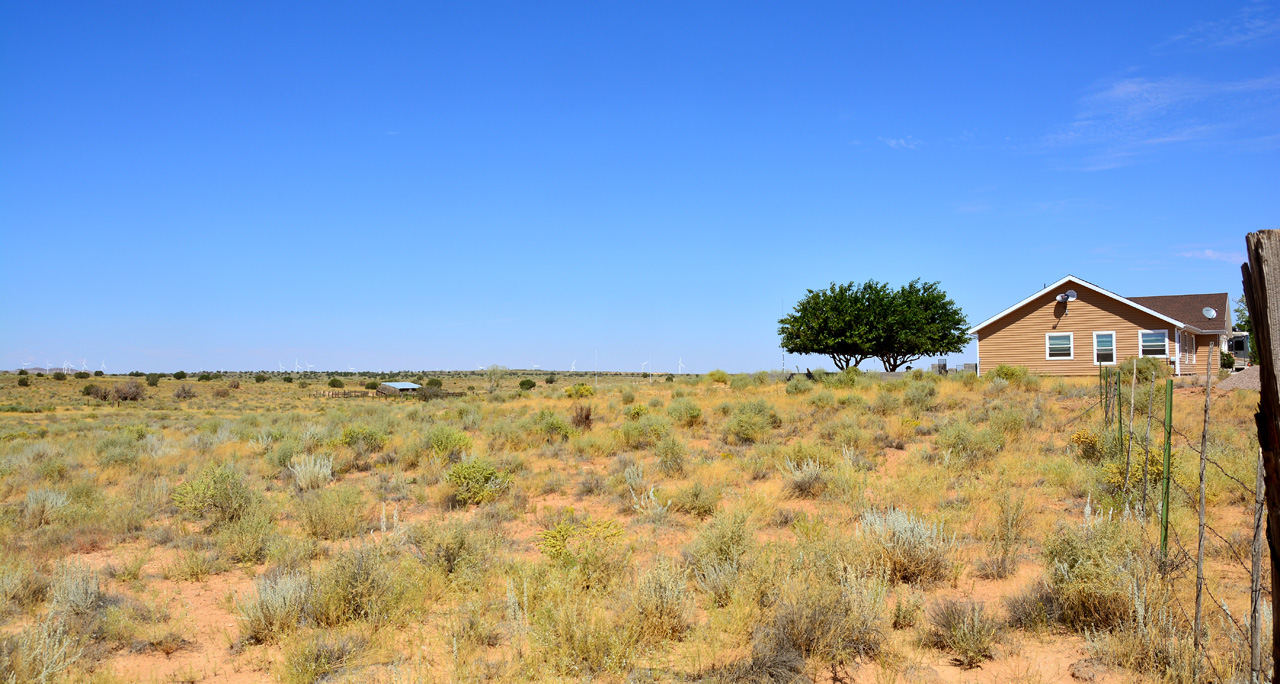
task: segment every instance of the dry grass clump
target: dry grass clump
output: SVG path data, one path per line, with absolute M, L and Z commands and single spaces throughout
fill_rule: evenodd
M 801 498 L 812 499 L 818 498 L 827 488 L 828 484 L 827 474 L 821 464 L 815 460 L 806 460 L 798 464 L 787 457 L 779 469 L 787 479 L 786 482 L 788 493 Z
M 692 569 L 695 584 L 719 606 L 727 605 L 735 588 L 739 574 L 744 569 L 747 556 L 755 546 L 754 531 L 749 524 L 749 517 L 745 512 L 736 511 L 731 513 L 721 512 L 705 523 L 686 551 L 688 562 Z
M 329 456 L 317 456 L 304 456 L 294 458 L 289 470 L 293 477 L 294 482 L 301 491 L 306 491 L 323 487 L 333 479 L 333 459 Z
M 318 625 L 331 627 L 343 625 L 357 620 L 375 624 L 387 621 L 398 610 L 406 589 L 397 579 L 391 567 L 393 561 L 380 546 L 362 545 L 336 553 L 314 584 L 311 595 L 310 614 Z
M 955 654 L 957 663 L 964 668 L 973 668 L 994 657 L 993 647 L 999 636 L 1001 628 L 999 620 L 985 610 L 982 602 L 942 599 L 929 612 L 929 628 L 923 638 L 928 645 Z
M 174 488 L 172 496 L 174 504 L 184 513 L 194 517 L 209 519 L 214 526 L 237 519 L 257 503 L 257 497 L 245 481 L 244 474 L 232 466 L 223 464 L 206 468 L 198 478 L 180 484 Z
M 303 573 L 286 571 L 275 573 L 269 573 L 255 580 L 255 593 L 251 598 L 237 602 L 241 625 L 241 640 L 248 643 L 273 643 L 299 626 L 310 610 L 312 588 L 310 578 Z
M 362 635 L 325 632 L 317 632 L 297 642 L 287 651 L 281 673 L 281 681 L 285 684 L 314 684 L 328 679 L 348 666 L 363 652 L 369 647 L 368 639 Z
M 966 464 L 978 464 L 988 462 L 1005 447 L 1004 434 L 990 427 L 979 430 L 964 420 L 954 420 L 942 427 L 935 439 L 935 458 L 944 462 L 955 461 Z
M 861 539 L 865 542 L 872 567 L 893 580 L 915 584 L 928 584 L 950 579 L 956 573 L 954 537 L 947 537 L 938 525 L 929 523 L 910 513 L 892 508 L 885 511 L 869 511 L 863 514 L 861 521 Z
M 1078 525 L 1062 525 L 1044 544 L 1049 586 L 1064 623 L 1076 629 L 1105 629 L 1121 624 L 1134 615 L 1135 607 L 1132 586 L 1137 576 L 1147 570 L 1140 555 L 1141 540 L 1135 525 L 1123 519 L 1098 514 Z
M 705 486 L 699 481 L 691 485 L 677 491 L 670 501 L 671 509 L 677 512 L 687 513 L 701 519 L 707 518 L 714 514 L 718 507 L 722 498 L 722 491 L 718 488 Z
M 688 450 L 684 443 L 673 435 L 667 435 L 654 447 L 654 452 L 658 459 L 659 470 L 665 475 L 673 477 L 683 476 L 685 472 L 685 461 Z
M 682 638 L 692 626 L 693 602 L 688 587 L 688 579 L 685 571 L 669 560 L 663 559 L 640 576 L 635 592 L 635 615 L 642 638 L 653 641 Z
M 365 528 L 365 522 L 363 508 L 363 498 L 359 490 L 352 487 L 337 486 L 332 488 L 309 492 L 300 498 L 298 504 L 300 519 L 303 529 L 310 535 L 319 539 L 330 540 L 344 539 L 355 536 Z
M 46 488 L 27 490 L 22 510 L 22 515 L 27 524 L 32 527 L 39 527 L 53 522 L 59 511 L 66 507 L 69 502 L 69 498 L 66 493 Z
M 1025 496 L 1013 497 L 1005 494 L 997 498 L 996 507 L 996 521 L 987 535 L 988 555 L 975 563 L 975 573 L 980 577 L 991 579 L 1002 579 L 1011 576 L 1016 570 L 1019 556 L 1026 543 L 1026 535 L 1029 525 L 1029 511 Z

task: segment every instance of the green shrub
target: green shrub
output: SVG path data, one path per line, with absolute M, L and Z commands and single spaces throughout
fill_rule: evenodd
M 635 611 L 640 633 L 647 641 L 654 642 L 671 639 L 679 640 L 692 628 L 693 602 L 689 591 L 686 574 L 673 562 L 663 558 L 639 577 L 635 593 Z
M 17 383 L 18 387 L 29 387 L 31 383 L 30 377 L 24 375 L 19 377 Z
M 1127 384 L 1133 377 L 1135 362 L 1137 366 L 1137 381 L 1140 385 L 1145 384 L 1150 384 L 1153 380 L 1166 378 L 1171 374 L 1172 370 L 1166 359 L 1155 357 L 1128 358 L 1115 367 L 1119 375 Z
M 376 624 L 384 623 L 393 615 L 404 593 L 393 576 L 391 559 L 385 557 L 380 546 L 362 545 L 336 553 L 315 584 L 313 603 L 314 620 L 321 626 L 334 627 L 358 620 Z
M 948 422 L 939 432 L 935 440 L 935 448 L 941 452 L 938 457 L 944 459 L 953 459 L 966 464 L 984 463 L 990 460 L 1004 448 L 1004 435 L 990 427 L 979 430 L 963 420 Z
M 1026 383 L 1030 375 L 1029 370 L 1023 366 L 1000 364 L 987 373 L 988 378 L 993 379 L 999 379 L 1003 380 L 1011 385 L 1020 386 Z
M 348 426 L 343 428 L 342 432 L 339 438 L 339 442 L 351 448 L 361 450 L 367 453 L 376 453 L 381 451 L 389 441 L 389 437 L 384 432 L 363 426 Z
M 441 379 L 436 377 L 432 377 L 425 381 L 424 386 L 437 389 L 441 389 L 443 387 L 443 383 Z
M 61 371 L 57 371 L 52 374 L 52 378 L 57 381 L 63 381 L 67 379 L 67 374 Z
M 197 378 L 197 382 L 207 382 L 212 380 L 213 376 L 208 373 L 201 373 Z
M 781 425 L 781 421 L 772 405 L 762 399 L 743 403 L 732 408 L 729 418 L 724 424 L 723 432 L 727 441 L 745 444 L 755 443 L 763 439 L 770 430 Z
M 519 388 L 524 391 L 532 390 L 536 386 L 536 382 L 533 379 L 525 378 L 519 381 Z
M 282 381 L 286 383 L 292 383 L 293 381 L 293 377 L 288 375 L 286 375 L 282 377 Z
M 917 411 L 926 411 L 931 410 L 936 406 L 938 390 L 935 384 L 931 382 L 912 382 L 903 393 L 903 401 L 907 407 Z
M 328 380 L 328 387 L 338 389 L 344 388 L 345 385 L 341 379 L 335 377 Z
M 508 478 L 499 473 L 495 467 L 484 459 L 465 459 L 450 467 L 444 479 L 454 487 L 453 499 L 464 505 L 476 505 L 492 501 L 502 494 L 509 486 Z
M 195 479 L 181 483 L 174 488 L 172 496 L 174 504 L 185 514 L 195 517 L 209 519 L 214 526 L 237 520 L 257 503 L 257 496 L 249 487 L 242 473 L 231 465 L 216 465 L 207 468 Z
M 588 518 L 563 518 L 551 528 L 538 532 L 536 543 L 540 551 L 553 565 L 570 572 L 579 586 L 584 589 L 607 587 L 623 576 L 629 562 L 629 556 L 622 541 L 623 530 L 616 521 Z
M 624 412 L 627 419 L 632 420 L 637 420 L 649 413 L 648 406 L 641 404 L 637 404 L 629 406 Z
M 891 508 L 884 512 L 874 511 L 864 513 L 861 520 L 861 536 L 866 545 L 873 567 L 890 579 L 915 584 L 928 584 L 952 578 L 956 568 L 953 558 L 956 549 L 955 540 L 944 535 L 940 528 L 904 511 Z
M 678 425 L 688 428 L 694 427 L 702 423 L 703 419 L 702 409 L 694 400 L 684 397 L 673 399 L 667 407 L 667 415 Z
M 814 499 L 818 497 L 827 489 L 828 479 L 825 470 L 817 460 L 806 460 L 800 463 L 793 462 L 790 458 L 787 458 L 780 469 L 787 478 L 787 489 L 790 494 L 801 498 Z
M 577 398 L 584 398 L 594 396 L 594 389 L 591 385 L 584 383 L 576 383 L 565 390 L 567 397 L 572 399 Z
M 91 377 L 90 373 L 84 371 L 80 371 L 73 374 L 76 379 L 87 379 Z
M 1049 576 L 1049 586 L 1063 621 L 1069 626 L 1079 629 L 1107 629 L 1123 623 L 1134 612 L 1134 597 L 1131 591 L 1132 578 L 1140 563 L 1141 538 L 1136 526 L 1121 520 L 1098 516 L 1078 525 L 1062 525 L 1044 544 L 1043 551 Z
M 555 383 L 557 380 L 555 374 L 550 374 L 544 379 L 544 383 L 548 385 L 556 384 Z
M 621 401 L 624 406 L 628 406 L 634 403 L 636 399 L 635 393 L 630 388 L 623 388 L 620 392 Z
M 364 389 L 369 390 L 377 390 L 381 384 L 376 381 L 369 381 L 363 384 Z
M 423 438 L 427 451 L 435 458 L 439 460 L 451 460 L 461 457 L 472 445 L 472 438 L 460 429 L 446 424 L 439 423 L 431 425 L 425 432 Z
M 308 534 L 319 539 L 332 540 L 343 539 L 355 536 L 361 532 L 364 526 L 363 511 L 363 500 L 359 490 L 351 487 L 343 487 L 339 486 L 305 493 L 299 500 L 300 521 L 303 528 Z
M 172 377 L 177 380 L 182 380 L 186 379 L 189 375 L 184 371 L 180 370 L 173 373 Z
M 813 390 L 815 384 L 803 376 L 797 375 L 786 383 L 785 392 L 790 395 L 800 395 L 805 394 Z
M 268 375 L 261 373 L 257 373 L 259 374 L 255 374 L 254 379 L 255 383 L 261 384 L 266 383 L 269 379 Z
M 784 678 L 754 681 L 798 681 L 788 667 L 776 667 L 780 655 L 790 654 L 826 664 L 843 681 L 859 661 L 868 661 L 879 655 L 887 640 L 888 627 L 885 615 L 886 587 L 879 581 L 849 579 L 838 584 L 819 577 L 807 577 L 789 583 L 781 590 L 779 598 L 771 613 L 766 615 L 753 640 L 751 660 L 742 665 L 747 669 L 760 669 L 762 664 L 774 662 L 774 669 L 783 669 Z
M 707 379 L 714 383 L 723 384 L 727 384 L 729 381 L 729 377 L 728 373 L 720 369 L 716 369 L 706 374 Z
M 666 476 L 677 477 L 682 476 L 685 471 L 685 459 L 688 451 L 686 446 L 672 434 L 668 434 L 655 445 L 654 452 L 658 459 L 659 468 Z
M 952 599 L 942 599 L 929 613 L 930 628 L 926 634 L 926 643 L 934 647 L 955 654 L 961 667 L 967 669 L 973 668 L 994 657 L 994 645 L 1000 633 L 1000 622 L 996 617 L 986 612 L 982 603 Z
M 618 434 L 621 442 L 630 449 L 648 449 L 670 433 L 672 425 L 663 418 L 655 415 L 645 415 L 637 420 L 624 422 L 619 429 Z
M 252 597 L 236 603 L 241 619 L 241 642 L 271 644 L 298 627 L 309 614 L 312 591 L 311 579 L 302 573 L 285 571 L 270 573 L 260 576 L 254 582 L 255 592 Z
M 161 378 L 161 374 L 155 373 L 150 373 L 145 376 L 146 384 L 151 387 L 157 387 Z
M 368 639 L 362 635 L 325 632 L 319 632 L 299 642 L 287 649 L 282 667 L 281 680 L 283 684 L 315 684 L 331 680 L 333 676 L 345 669 L 356 657 L 368 647 Z
M 722 498 L 721 491 L 717 488 L 707 487 L 698 481 L 692 485 L 678 491 L 672 498 L 670 503 L 672 510 L 689 514 L 701 519 L 708 518 L 716 512 Z

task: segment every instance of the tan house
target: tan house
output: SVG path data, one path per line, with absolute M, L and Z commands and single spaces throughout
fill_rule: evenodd
M 1135 356 L 1165 358 L 1176 375 L 1203 373 L 1208 362 L 1216 369 L 1218 352 L 1232 329 L 1228 293 L 1132 297 L 1123 297 L 1070 274 L 969 330 L 977 340 L 979 373 L 1003 364 L 1022 366 L 1043 375 L 1097 375 L 1100 366 L 1113 365 Z

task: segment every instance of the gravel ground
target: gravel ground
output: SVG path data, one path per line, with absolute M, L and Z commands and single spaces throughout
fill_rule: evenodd
M 1243 389 L 1260 390 L 1260 367 L 1256 366 L 1251 366 L 1216 385 L 1218 389 L 1226 390 Z

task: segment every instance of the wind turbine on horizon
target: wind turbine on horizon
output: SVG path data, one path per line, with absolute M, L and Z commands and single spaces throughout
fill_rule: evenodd
M 103 359 L 101 363 L 100 370 L 105 374 L 106 372 L 105 359 Z
M 576 360 L 575 360 L 571 363 L 571 367 L 570 372 L 576 372 Z
M 682 358 L 678 358 L 678 374 L 682 374 L 683 370 L 685 366 L 682 361 Z

